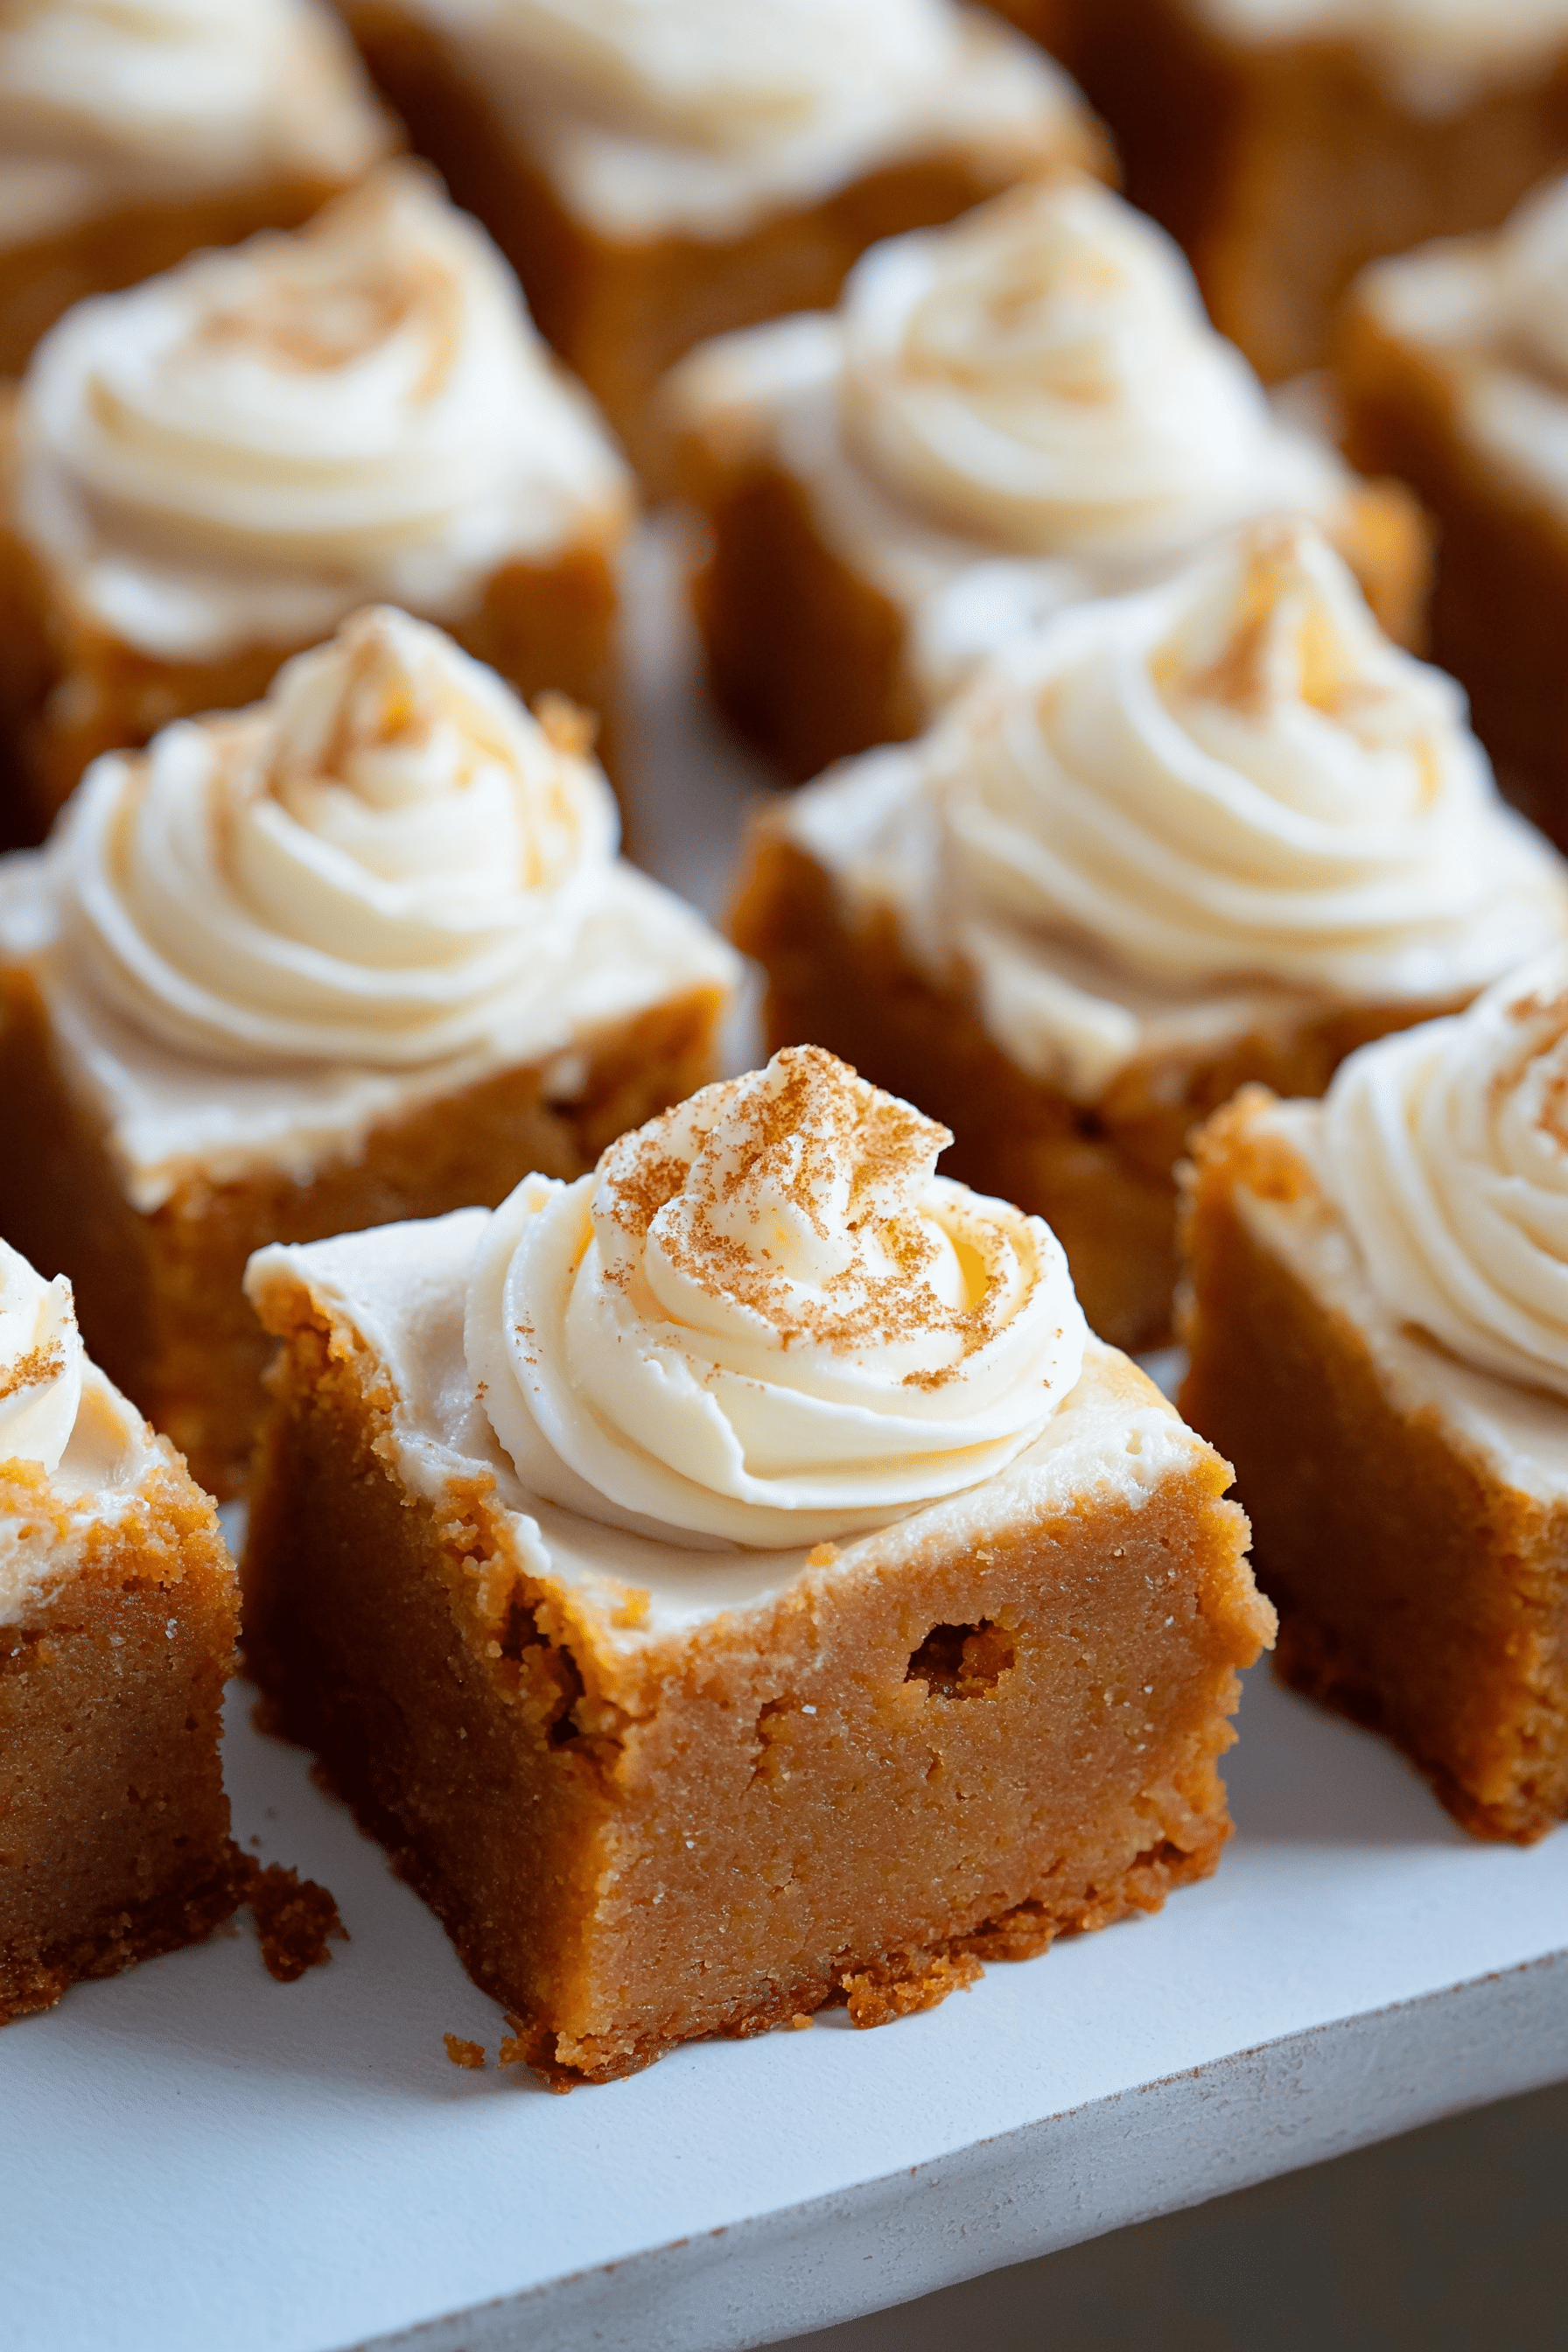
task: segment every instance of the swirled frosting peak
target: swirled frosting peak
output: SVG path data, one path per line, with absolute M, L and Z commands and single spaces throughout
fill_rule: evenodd
M 388 144 L 388 128 L 370 100 L 341 29 L 314 0 L 6 0 L 0 7 L 0 187 L 45 227 L 96 197 L 163 190 L 185 184 L 234 184 L 270 173 L 311 170 L 344 182 L 369 165 Z
M 58 1468 L 75 1424 L 81 1394 L 84 1352 L 77 1326 L 70 1283 L 62 1276 L 47 1284 L 19 1253 L 0 1240 L 0 1461 L 37 1462 L 50 1475 Z
M 468 1360 L 496 1432 L 531 1492 L 599 1519 L 686 1541 L 695 1535 L 770 1549 L 871 1528 L 990 1477 L 1028 1444 L 1079 1379 L 1086 1331 L 1059 1244 L 1041 1222 L 933 1173 L 949 1133 L 814 1046 L 785 1049 L 760 1072 L 709 1088 L 608 1149 L 595 1171 L 570 1185 L 530 1176 L 496 1213 L 473 1270 L 467 1321 Z
M 128 291 L 79 303 L 41 341 L 28 375 L 23 418 L 26 528 L 66 554 L 114 560 L 116 583 L 135 572 L 238 580 L 250 601 L 248 635 L 276 641 L 310 635 L 295 608 L 257 602 L 291 583 L 317 582 L 336 604 L 313 627 L 330 629 L 348 605 L 374 594 L 435 613 L 466 604 L 499 562 L 580 535 L 593 515 L 625 504 L 626 477 L 585 400 L 561 378 L 531 325 L 511 273 L 475 222 L 451 206 L 420 166 L 395 162 L 325 208 L 298 234 L 265 233 L 229 251 L 205 253 Z
M 1264 978 L 1373 1003 L 1452 997 L 1482 985 L 1568 927 L 1568 873 L 1545 842 L 1500 802 L 1455 683 L 1386 641 L 1345 565 L 1310 526 L 1263 525 L 1158 588 L 1068 612 L 994 664 L 929 740 L 924 766 L 950 856 L 944 865 L 952 900 L 971 916 L 1087 944 L 1128 971 L 1170 987 Z
M 536 79 L 584 114 L 643 139 L 722 152 L 790 139 L 873 94 L 885 104 L 909 87 L 935 79 L 952 61 L 956 48 L 956 17 L 943 0 L 509 0 L 490 20 L 513 51 L 526 57 Z
M 899 237 L 873 248 L 852 271 L 844 302 L 845 366 L 841 395 L 844 435 L 861 463 L 945 527 L 1029 554 L 1151 556 L 1263 509 L 1318 500 L 1330 461 L 1276 425 L 1260 385 L 1238 352 L 1210 329 L 1187 264 L 1164 231 L 1096 183 L 1065 175 L 997 198 L 949 226 Z
M 285 665 L 263 705 L 232 718 L 174 723 L 142 755 L 108 755 L 89 772 L 55 840 L 67 925 L 100 992 L 144 1029 L 182 1049 L 244 1067 L 309 1062 L 403 1068 L 459 1054 L 489 1039 L 520 997 L 547 987 L 578 913 L 610 864 L 616 843 L 615 804 L 602 773 L 562 730 L 554 740 L 500 680 L 433 628 L 389 608 L 356 614 L 332 642 Z
M 1396 1317 L 1426 1331 L 1463 1360 L 1509 1379 L 1568 1395 L 1568 949 L 1535 959 L 1486 992 L 1464 1014 L 1426 1024 L 1363 1047 L 1342 1064 L 1327 1097 L 1324 1130 L 1326 1179 L 1362 1253 L 1373 1287 Z

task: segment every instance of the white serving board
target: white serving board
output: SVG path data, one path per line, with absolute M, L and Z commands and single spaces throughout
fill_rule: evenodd
M 57 2010 L 0 2033 L 0 2341 L 29 2352 L 313 2352 L 395 2341 L 425 2351 L 718 2352 L 834 2322 L 1568 2074 L 1568 1833 L 1525 1853 L 1468 1841 L 1391 1751 L 1252 1675 L 1230 1777 L 1240 1833 L 1215 1879 L 1174 1896 L 1165 1911 L 1003 1967 L 935 2011 L 864 2034 L 832 2011 L 807 2032 L 687 2047 L 630 2082 L 553 2097 L 521 2067 L 494 2071 L 500 2015 L 469 1984 L 434 1919 L 308 1777 L 306 1757 L 251 1731 L 243 1687 L 232 1706 L 228 1760 L 238 1832 L 333 1887 L 353 1940 L 292 1987 L 270 1981 L 248 1930 L 69 1993 Z M 446 2031 L 485 2042 L 492 2067 L 461 2073 L 444 2055 Z
M 435 1921 L 308 1778 L 307 1758 L 251 1730 L 247 1690 L 233 1694 L 227 1759 L 237 1833 L 333 1888 L 353 1939 L 293 1987 L 270 1982 L 247 1929 L 68 1994 L 58 2010 L 0 2033 L 0 2344 L 21 2352 L 335 2352 L 374 2343 L 435 2352 L 721 2352 L 826 2325 L 1568 2074 L 1568 1832 L 1526 1853 L 1468 1840 L 1391 1750 L 1280 1691 L 1261 1670 L 1251 1675 L 1229 1776 L 1239 1834 L 1215 1880 L 1176 1895 L 1165 1912 L 1001 1968 L 936 2011 L 864 2035 L 834 2011 L 805 2032 L 684 2049 L 631 2082 L 554 2098 L 521 2069 L 462 2073 L 445 2058 L 445 2032 L 498 2045 L 500 2015 L 468 1983 Z M 761 789 L 686 696 L 655 554 L 644 587 L 646 709 L 656 730 L 644 779 L 646 853 L 710 907 L 722 895 L 738 810 Z

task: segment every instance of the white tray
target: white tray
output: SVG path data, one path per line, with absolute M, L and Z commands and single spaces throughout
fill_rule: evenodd
M 234 1694 L 227 1756 L 237 1832 L 334 1889 L 353 1940 L 289 1988 L 268 1979 L 248 1930 L 68 1994 L 59 2009 L 0 2033 L 0 2341 L 26 2352 L 313 2352 L 390 2342 L 445 2352 L 524 2346 L 574 2352 L 718 2352 L 823 2326 L 1568 2074 L 1568 1834 L 1525 1853 L 1468 1841 L 1392 1752 L 1253 1675 L 1229 1773 L 1239 1835 L 1215 1881 L 1175 1896 L 1165 1912 L 1004 1967 L 936 2011 L 864 2035 L 834 2011 L 808 2032 L 684 2049 L 629 2083 L 553 2098 L 521 2070 L 460 2073 L 444 2056 L 444 2032 L 498 2044 L 499 2014 L 468 1983 L 436 1922 L 309 1779 L 303 1755 L 253 1734 L 244 1689 Z M 684 709 L 669 647 L 647 647 L 663 790 L 649 853 L 712 904 L 742 796 L 756 790 Z

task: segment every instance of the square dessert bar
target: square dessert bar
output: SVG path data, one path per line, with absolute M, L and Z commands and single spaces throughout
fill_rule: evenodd
M 269 1349 L 240 1288 L 247 1258 L 259 1246 L 502 1199 L 529 1169 L 574 1177 L 614 1139 L 709 1076 L 737 961 L 693 911 L 616 855 L 615 808 L 574 715 L 556 705 L 539 724 L 500 682 L 434 629 L 378 607 L 287 667 L 257 709 L 164 730 L 147 752 L 98 761 L 45 849 L 0 859 L 0 1078 L 26 1146 L 0 1161 L 0 1225 L 41 1267 L 71 1275 L 89 1345 L 217 1494 L 241 1487 Z
M 1323 1108 L 1247 1089 L 1196 1138 L 1185 1224 L 1191 1297 L 1184 1330 L 1192 1355 L 1182 1410 L 1233 1458 L 1255 1535 L 1259 1575 L 1281 1612 L 1277 1669 L 1292 1685 L 1392 1738 L 1426 1774 L 1447 1809 L 1475 1834 L 1529 1843 L 1568 1814 L 1568 1421 L 1561 1400 L 1462 1362 L 1389 1311 L 1321 1175 Z
M 754 12 L 763 56 L 775 0 L 753 0 L 723 36 L 697 20 L 671 30 L 671 45 L 690 44 L 667 85 L 643 76 L 648 31 L 603 32 L 601 91 L 561 69 L 565 44 L 547 11 L 518 10 L 514 23 L 462 20 L 427 0 L 344 0 L 343 9 L 374 76 L 460 203 L 482 219 L 517 270 L 542 331 L 595 395 L 638 467 L 657 482 L 664 471 L 663 433 L 649 399 L 663 373 L 699 340 L 770 318 L 831 304 L 857 256 L 879 238 L 953 216 L 1012 184 L 1068 164 L 1109 173 L 1110 147 L 1066 78 L 980 10 L 913 7 L 902 45 L 888 8 L 889 58 L 866 58 L 850 34 L 840 68 L 854 119 L 847 131 L 802 121 L 799 90 L 787 131 L 784 104 L 750 135 L 744 18 Z M 907 47 L 934 37 L 950 54 L 903 99 L 873 100 L 876 83 L 905 66 Z M 792 29 L 800 42 L 823 41 L 825 57 L 784 68 L 832 85 L 832 33 L 807 21 Z M 687 118 L 710 84 L 720 135 Z
M 1490 226 L 1568 152 L 1568 37 L 1560 10 L 1542 10 L 1500 29 L 1500 12 L 1484 5 L 1359 8 L 1338 0 L 1307 0 L 1285 9 L 1220 0 L 1066 0 L 1069 27 L 1064 54 L 1110 125 L 1126 164 L 1128 195 L 1173 232 L 1192 260 L 1215 325 L 1272 381 L 1324 364 L 1341 298 L 1363 263 L 1423 241 Z
M 1335 361 L 1352 461 L 1389 470 L 1416 488 L 1439 525 L 1432 612 L 1433 652 L 1467 687 L 1477 730 L 1497 761 L 1507 787 L 1548 833 L 1568 845 L 1568 667 L 1562 659 L 1562 615 L 1568 604 L 1568 501 L 1556 453 L 1568 415 L 1562 369 L 1567 302 L 1559 255 L 1568 211 L 1568 184 L 1559 179 L 1526 204 L 1499 233 L 1439 241 L 1370 267 L 1356 282 L 1342 322 Z
M 1085 604 L 1013 640 L 919 739 L 849 760 L 756 815 L 731 921 L 734 938 L 764 968 L 769 1047 L 815 1041 L 942 1120 L 955 1138 L 946 1165 L 962 1181 L 1046 1219 L 1065 1247 L 1082 1309 L 1102 1339 L 1136 1350 L 1169 1341 L 1177 1272 L 1175 1171 L 1191 1129 L 1249 1080 L 1296 1095 L 1321 1095 L 1344 1057 L 1367 1041 L 1458 1007 L 1528 952 L 1568 933 L 1568 866 L 1500 798 L 1454 683 L 1388 643 L 1334 551 L 1310 528 L 1259 525 L 1150 590 Z
M 0 772 L 9 763 L 22 792 L 19 837 L 37 839 L 95 756 L 142 743 L 176 717 L 253 703 L 287 657 L 320 641 L 360 604 L 382 598 L 439 623 L 526 698 L 556 690 L 598 716 L 612 760 L 617 674 L 617 562 L 633 518 L 630 478 L 593 405 L 535 333 L 511 271 L 475 222 L 456 211 L 425 169 L 400 160 L 385 163 L 292 234 L 268 233 L 72 309 L 42 341 L 20 386 L 0 393 Z
M 755 2033 L 844 1998 L 862 2025 L 933 2002 L 988 1958 L 1026 1958 L 1063 1934 L 1160 1906 L 1171 1888 L 1212 1871 L 1229 1827 L 1215 1759 L 1229 1743 L 1238 1681 L 1271 1627 L 1245 1565 L 1246 1520 L 1224 1495 L 1230 1473 L 1124 1358 L 1091 1340 L 1081 1378 L 1033 1445 L 988 1482 L 869 1534 L 781 1551 L 665 1542 L 540 1501 L 524 1491 L 475 1393 L 463 1347 L 469 1271 L 491 1220 L 472 1212 L 259 1255 L 247 1280 L 260 1317 L 283 1343 L 256 1476 L 245 1575 L 247 1655 L 285 1732 L 315 1747 L 340 1789 L 446 1923 L 472 1976 L 513 2012 L 521 2053 L 556 2088 L 626 2074 L 691 2035 Z
M 52 1296 L 15 1254 L 0 1244 L 0 1331 L 9 1360 L 0 1365 L 0 2022 L 54 2003 L 73 1981 L 112 1974 L 140 1959 L 199 1939 L 235 1910 L 241 1891 L 219 1757 L 220 1707 L 237 1638 L 237 1582 L 212 1507 L 174 1452 L 90 1362 L 81 1366 L 73 1326 L 80 1402 L 65 1409 L 58 1455 L 46 1467 L 37 1433 L 16 1425 L 41 1391 L 71 1377 L 58 1343 L 18 1360 L 11 1345 L 22 1311 Z
M 954 223 L 879 244 L 856 264 L 836 310 L 778 320 L 705 343 L 671 372 L 664 394 L 679 485 L 704 523 L 692 592 L 713 694 L 734 727 L 796 782 L 847 755 L 917 734 L 989 655 L 1058 610 L 1158 580 L 1247 525 L 1270 517 L 1311 520 L 1353 569 L 1381 625 L 1401 643 L 1419 643 L 1429 566 L 1426 523 L 1406 488 L 1354 477 L 1327 443 L 1274 409 L 1242 359 L 1211 330 L 1182 256 L 1158 228 L 1096 183 L 1065 173 L 1001 197 Z

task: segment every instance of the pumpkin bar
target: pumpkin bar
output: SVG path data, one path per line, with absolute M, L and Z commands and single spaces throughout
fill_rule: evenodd
M 1369 1046 L 1347 1062 L 1322 1106 L 1247 1090 L 1196 1137 L 1184 1226 L 1191 1291 L 1183 1411 L 1232 1457 L 1256 1533 L 1259 1571 L 1281 1612 L 1278 1670 L 1300 1689 L 1388 1737 L 1413 1760 L 1454 1817 L 1477 1836 L 1531 1843 L 1568 1816 L 1568 1372 L 1563 1344 L 1563 1147 L 1552 1108 L 1563 1083 L 1568 962 L 1560 953 L 1527 966 L 1466 1013 Z
M 1218 1772 L 1238 1683 L 1273 1623 L 1252 1583 L 1227 1470 L 1125 1358 L 1085 1336 L 1055 1243 L 1037 1223 L 928 1173 L 943 1132 L 815 1050 L 704 1094 L 613 1149 L 578 1185 L 525 1184 L 505 1206 L 258 1255 L 247 1286 L 279 1349 L 244 1565 L 248 1656 L 283 1731 L 304 1742 L 446 1924 L 471 1975 L 510 2011 L 517 2053 L 557 2089 L 627 2074 L 692 2035 L 751 2035 L 844 2000 L 861 2026 L 931 2004 L 992 1958 L 1018 1958 L 1138 1910 L 1214 1868 L 1229 1829 Z M 787 1350 L 758 1337 L 768 1313 L 800 1318 Z M 749 1254 L 762 1216 L 773 1248 Z
M 247 1874 L 231 1843 L 219 1751 L 220 1707 L 237 1635 L 237 1582 L 211 1505 L 171 1448 L 82 1352 L 67 1282 L 45 1283 L 16 1251 L 0 1242 L 0 2023 L 54 2004 L 74 1981 L 111 1975 L 139 1960 L 201 1939 L 237 1907 Z
M 501 1199 L 529 1169 L 575 1176 L 613 1137 L 710 1076 L 737 961 L 693 911 L 616 855 L 616 807 L 580 717 L 558 699 L 537 722 L 504 683 L 435 629 L 391 608 L 370 608 L 327 646 L 293 660 L 254 710 L 174 725 L 145 751 L 98 761 L 44 849 L 0 858 L 0 1081 L 31 1143 L 0 1160 L 0 1225 L 47 1271 L 71 1275 L 89 1344 L 216 1494 L 242 1486 L 269 1347 L 240 1290 L 246 1259 L 258 1246 Z

